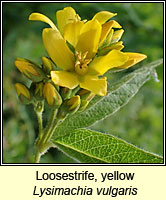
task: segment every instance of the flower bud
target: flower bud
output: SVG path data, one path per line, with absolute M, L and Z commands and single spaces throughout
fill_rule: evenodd
M 71 114 L 73 114 L 78 110 L 80 106 L 80 101 L 81 103 L 80 98 L 80 96 L 78 95 L 76 96 L 75 96 L 69 99 L 70 100 L 65 100 L 59 109 L 57 116 L 57 118 L 62 120 L 63 119 L 68 115 Z
M 89 101 L 87 100 L 81 100 L 81 103 L 78 111 L 82 112 L 83 111 L 86 109 L 89 103 Z
M 36 83 L 35 94 L 36 96 L 38 94 L 40 97 L 40 99 L 43 95 L 43 83 L 41 81 L 40 83 Z
M 79 95 L 81 99 L 86 99 L 91 93 L 91 92 L 85 89 L 81 89 L 77 94 Z
M 23 104 L 27 104 L 31 103 L 31 98 L 30 93 L 27 87 L 24 85 L 20 83 L 16 83 L 15 86 L 16 91 L 18 96 L 20 100 Z
M 44 99 L 43 92 L 43 86 L 44 86 L 43 82 L 37 83 L 32 82 L 31 86 L 30 87 L 30 91 L 33 97 L 38 100 L 43 100 Z
M 43 80 L 45 76 L 42 70 L 39 66 L 32 62 L 26 59 L 18 58 L 17 58 L 14 63 L 18 70 L 22 73 L 28 78 L 34 82 L 39 82 Z
M 110 45 L 111 43 L 112 38 L 114 31 L 115 30 L 111 29 L 107 36 L 105 40 L 101 46 L 99 50 L 99 54 L 101 50 L 105 47 Z
M 108 35 L 104 43 L 106 47 L 107 46 L 110 44 L 111 44 L 112 36 L 113 38 L 114 30 L 112 28 Z
M 122 41 L 118 42 L 116 42 L 111 44 L 108 46 L 104 48 L 100 51 L 100 56 L 103 56 L 110 52 L 110 51 L 116 49 L 117 50 L 121 50 L 125 47 L 124 46 Z
M 50 72 L 53 68 L 53 66 L 51 60 L 48 58 L 43 56 L 42 59 L 42 63 L 43 71 L 47 73 L 48 74 L 50 74 Z
M 73 111 L 74 109 L 74 111 L 79 108 L 80 104 L 80 96 L 78 95 L 71 98 L 72 99 L 67 100 L 66 105 L 68 106 L 69 110 L 69 111 Z
M 81 89 L 78 93 L 79 97 L 80 95 L 81 100 L 84 100 L 91 101 L 95 95 L 96 94 L 92 93 L 89 91 L 85 89 Z
M 62 103 L 62 99 L 60 95 L 59 94 L 56 89 L 51 83 L 47 82 L 47 84 L 46 82 L 43 88 L 43 94 L 46 99 L 47 102 L 49 106 L 59 107 Z
M 72 93 L 72 90 L 68 88 L 64 87 L 61 87 L 60 93 L 63 99 L 65 100 L 70 98 Z
M 124 32 L 124 30 L 122 29 L 120 30 L 115 31 L 112 37 L 111 42 L 112 43 L 118 42 L 121 38 Z
M 78 111 L 84 111 L 87 107 L 89 103 L 93 98 L 95 95 L 96 94 L 92 93 L 89 91 L 85 89 L 81 89 L 78 93 L 78 95 L 79 95 L 81 100 L 80 107 Z

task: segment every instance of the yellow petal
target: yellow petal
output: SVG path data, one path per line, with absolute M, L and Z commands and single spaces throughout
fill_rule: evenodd
M 92 76 L 88 75 L 84 77 L 83 81 L 80 82 L 80 87 L 85 89 L 91 91 L 91 92 L 101 96 L 105 96 L 107 92 L 107 84 L 106 77 L 104 77 L 100 79 L 96 76 Z
M 50 25 L 53 29 L 57 29 L 54 23 L 46 16 L 40 13 L 33 13 L 29 16 L 29 20 L 41 21 L 46 23 Z
M 74 55 L 68 47 L 66 43 L 65 42 L 64 38 L 61 36 L 60 32 L 50 28 L 45 28 L 47 29 L 44 29 L 42 34 L 43 40 L 44 45 L 48 53 L 51 58 L 59 68 L 66 70 L 72 70 L 74 67 Z
M 50 72 L 53 68 L 52 63 L 50 59 L 44 56 L 40 59 L 42 59 L 42 67 L 44 71 L 44 72 L 49 73 L 50 73 Z
M 113 44 L 110 46 L 110 50 L 117 49 L 117 50 L 121 50 L 125 47 L 124 46 L 122 41 L 118 42 L 117 42 Z
M 118 50 L 122 50 L 124 47 L 123 42 L 122 41 L 114 43 L 109 46 L 102 49 L 102 51 L 107 51 L 108 52 L 114 49 Z
M 112 28 L 121 28 L 120 24 L 114 20 L 112 20 L 108 22 L 103 24 L 102 26 L 102 30 L 101 35 L 100 42 L 99 46 L 101 46 L 110 32 Z
M 137 53 L 125 53 L 125 56 L 126 54 L 129 58 L 126 63 L 118 67 L 119 68 L 126 69 L 138 63 L 146 58 L 147 58 L 147 56 L 143 54 Z
M 62 10 L 57 11 L 56 15 L 57 19 L 58 28 L 63 36 L 64 33 L 64 27 L 69 23 L 73 22 L 73 20 L 75 20 L 77 16 L 75 10 L 71 7 L 67 7 Z
M 127 61 L 129 56 L 122 52 L 118 50 L 113 50 L 111 51 L 107 54 L 104 56 L 97 57 L 90 63 L 89 68 L 89 74 L 95 74 L 102 75 L 110 69 L 113 68 L 118 67 L 122 65 Z
M 78 21 L 76 22 L 70 23 L 65 26 L 64 33 L 64 38 L 72 45 L 74 46 L 72 47 L 75 47 L 78 41 L 78 39 L 80 32 L 81 29 L 84 24 L 84 22 L 82 21 Z
M 73 72 L 61 71 L 51 71 L 51 78 L 53 82 L 57 85 L 64 87 L 66 87 L 70 89 L 73 89 L 79 85 L 79 82 L 77 77 L 76 74 L 72 73 Z
M 122 50 L 124 47 L 123 42 L 122 41 L 114 43 L 109 46 L 107 46 L 103 48 L 102 47 L 102 51 L 101 49 L 98 55 L 99 56 L 104 56 L 105 55 L 112 50 L 116 50 L 114 49 L 118 50 Z
M 112 43 L 117 42 L 120 40 L 124 32 L 124 30 L 123 29 L 115 31 L 112 37 L 111 43 L 112 41 Z
M 108 20 L 114 16 L 118 15 L 116 13 L 112 13 L 107 11 L 102 11 L 100 12 L 99 12 L 96 14 L 95 15 L 93 18 L 93 20 L 96 19 L 98 20 L 100 24 L 103 24 Z
M 96 20 L 92 20 L 90 21 L 89 21 L 85 24 L 83 26 L 80 32 L 80 34 L 77 45 L 76 46 L 76 51 L 80 52 L 81 51 L 83 53 L 88 51 L 87 58 L 91 58 L 94 57 L 97 51 L 100 38 L 101 34 L 101 24 Z
M 112 28 L 111 30 L 106 38 L 104 42 L 104 45 L 107 46 L 111 44 L 111 42 L 114 31 Z
M 66 102 L 66 104 L 69 108 L 70 111 L 75 109 L 79 106 L 81 102 L 80 97 L 81 96 L 77 95 L 73 97 Z

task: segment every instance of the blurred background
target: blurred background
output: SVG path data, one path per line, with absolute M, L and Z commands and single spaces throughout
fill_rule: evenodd
M 48 25 L 41 22 L 36 22 L 28 21 L 28 16 L 33 12 L 39 12 L 45 14 L 56 23 L 56 11 L 68 6 L 72 6 L 81 17 L 83 19 L 91 19 L 95 13 L 104 10 L 114 12 L 119 14 L 113 18 L 120 23 L 125 31 L 122 40 L 125 46 L 124 51 L 137 52 L 146 54 L 149 57 L 141 63 L 145 64 L 163 57 L 163 3 L 3 3 L 3 163 L 29 163 L 33 162 L 33 154 L 34 150 L 33 146 L 38 130 L 37 120 L 34 112 L 32 106 L 25 106 L 20 103 L 17 97 L 14 86 L 15 82 L 21 82 L 29 86 L 30 82 L 17 70 L 13 63 L 17 57 L 26 58 L 36 62 L 40 64 L 42 55 L 47 55 L 44 49 L 41 37 L 42 29 Z M 91 127 L 96 130 L 112 134 L 148 151 L 161 155 L 163 155 L 163 66 L 157 68 L 159 82 L 156 82 L 153 78 L 143 86 L 136 96 L 123 108 L 114 115 L 109 117 L 103 121 L 96 124 Z M 41 163 L 72 163 L 74 161 L 56 149 L 51 149 L 47 154 L 42 157 Z M 48 116 L 44 116 L 45 121 Z

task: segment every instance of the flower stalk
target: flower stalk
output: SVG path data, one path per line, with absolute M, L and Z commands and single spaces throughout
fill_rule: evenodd
M 43 135 L 43 125 L 42 114 L 44 110 L 44 102 L 42 101 L 40 102 L 38 102 L 37 105 L 34 106 L 34 109 L 37 117 L 39 129 L 39 133 L 38 137 L 36 141 L 36 144 L 38 144 L 38 143 L 42 137 Z

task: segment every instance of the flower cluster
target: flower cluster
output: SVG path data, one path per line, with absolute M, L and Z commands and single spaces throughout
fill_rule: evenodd
M 105 96 L 107 92 L 107 78 L 103 76 L 107 71 L 113 68 L 126 69 L 132 66 L 146 58 L 146 55 L 138 53 L 122 52 L 123 47 L 124 49 L 123 43 L 120 39 L 124 31 L 119 23 L 114 20 L 109 20 L 117 14 L 106 11 L 98 12 L 90 21 L 82 20 L 72 7 L 67 7 L 62 10 L 57 11 L 56 15 L 57 21 L 57 26 L 47 17 L 45 15 L 38 13 L 33 13 L 29 16 L 29 20 L 35 20 L 44 22 L 50 25 L 50 28 L 44 28 L 42 32 L 42 37 L 44 45 L 49 57 L 42 57 L 42 67 L 29 60 L 18 58 L 15 62 L 16 67 L 27 77 L 32 80 L 32 84 L 30 90 L 22 84 L 15 84 L 17 93 L 21 101 L 25 103 L 33 101 L 34 97 L 40 99 L 45 99 L 49 105 L 58 107 L 65 102 L 65 105 L 69 107 L 69 111 L 79 107 L 81 110 L 85 109 L 91 99 L 96 95 Z

